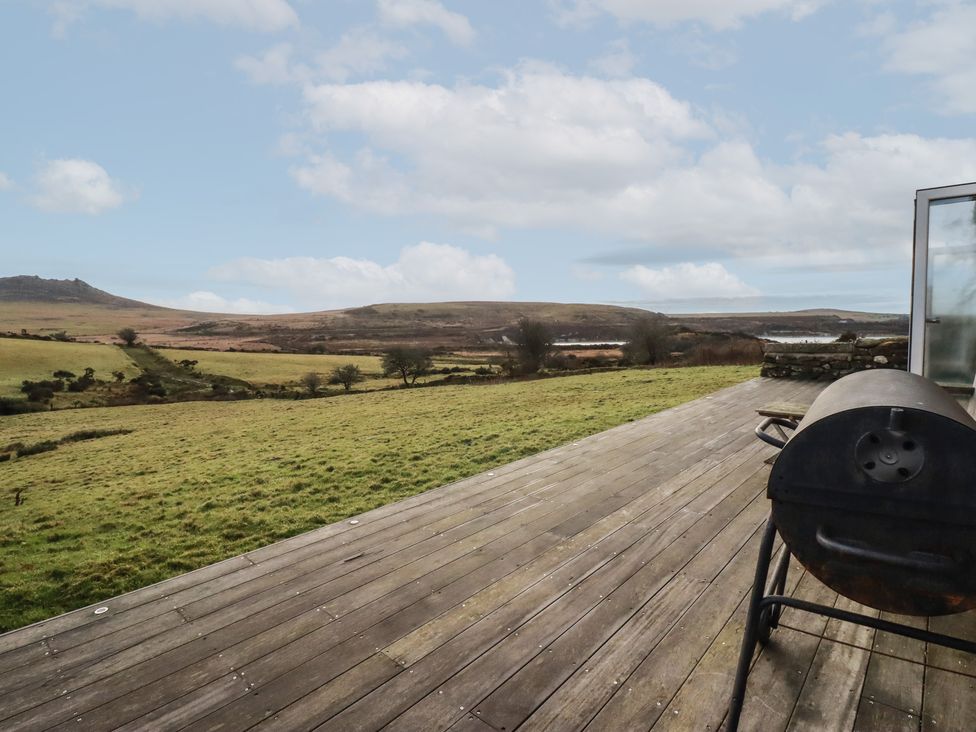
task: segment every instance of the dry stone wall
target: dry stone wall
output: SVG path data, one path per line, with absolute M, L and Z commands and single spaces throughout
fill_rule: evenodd
M 764 345 L 764 359 L 761 372 L 762 376 L 788 378 L 832 380 L 857 371 L 879 368 L 908 369 L 908 338 L 893 338 L 879 340 L 862 340 L 846 343 L 768 343 Z

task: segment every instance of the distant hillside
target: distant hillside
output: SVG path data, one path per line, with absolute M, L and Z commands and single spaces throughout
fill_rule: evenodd
M 514 335 L 518 320 L 524 317 L 546 321 L 558 339 L 577 341 L 612 341 L 624 339 L 633 320 L 649 314 L 642 309 L 609 305 L 532 302 L 459 302 L 407 304 L 386 303 L 347 309 L 280 315 L 241 315 L 204 313 L 175 310 L 118 297 L 79 280 L 49 280 L 34 276 L 0 277 L 0 331 L 50 333 L 62 330 L 79 339 L 109 342 L 121 326 L 133 327 L 150 344 L 220 349 L 277 350 L 308 352 L 379 351 L 393 343 L 408 343 L 454 350 L 469 348 L 495 348 Z M 671 316 L 672 321 L 691 330 L 740 332 L 758 336 L 772 334 L 795 335 L 823 334 L 837 335 L 849 329 L 862 334 L 907 334 L 908 316 L 823 310 L 781 313 L 697 314 Z
M 117 296 L 96 288 L 77 278 L 72 280 L 45 279 L 37 276 L 20 275 L 0 278 L 0 302 L 11 301 L 27 302 L 93 304 L 117 308 L 153 308 L 158 307 Z
M 832 309 L 809 309 L 787 312 L 729 313 L 684 314 L 669 316 L 675 321 L 696 330 L 715 330 L 746 333 L 758 336 L 775 336 L 838 335 L 846 331 L 852 331 L 862 335 L 908 335 L 909 316 L 905 314 L 873 313 Z
M 226 349 L 320 351 L 379 350 L 393 343 L 414 343 L 432 347 L 457 348 L 496 346 L 514 334 L 518 320 L 524 317 L 547 321 L 558 338 L 570 340 L 621 340 L 631 322 L 648 313 L 641 309 L 606 305 L 517 302 L 457 302 L 422 304 L 380 304 L 347 309 L 283 315 L 246 315 L 199 313 L 165 308 L 111 295 L 80 280 L 48 280 L 34 276 L 0 277 L 0 331 L 47 333 L 64 330 L 68 335 L 86 340 L 109 341 L 121 326 L 133 327 L 150 344 Z

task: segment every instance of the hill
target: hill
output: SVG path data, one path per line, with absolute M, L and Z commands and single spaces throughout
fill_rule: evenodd
M 355 308 L 283 315 L 235 315 L 192 312 L 161 307 L 111 295 L 80 280 L 47 280 L 35 276 L 0 277 L 0 330 L 48 334 L 62 330 L 79 339 L 109 342 L 120 327 L 133 326 L 149 344 L 224 349 L 315 351 L 374 350 L 396 343 L 413 343 L 450 349 L 498 345 L 514 333 L 519 318 L 545 319 L 560 340 L 619 340 L 634 320 L 648 313 L 641 309 L 607 305 L 516 302 L 456 302 L 425 304 L 379 304 Z
M 77 278 L 70 280 L 47 279 L 36 276 L 20 275 L 16 276 L 0 278 L 0 302 L 68 303 L 77 304 L 91 304 L 117 308 L 152 308 L 156 306 L 117 296 L 96 288 Z
M 547 321 L 559 341 L 614 341 L 624 339 L 633 320 L 648 314 L 644 309 L 611 305 L 532 302 L 498 302 L 390 303 L 335 310 L 281 315 L 239 315 L 193 312 L 167 308 L 119 297 L 78 280 L 53 280 L 32 276 L 0 277 L 0 331 L 48 334 L 63 331 L 80 340 L 111 342 L 116 331 L 123 326 L 134 327 L 145 341 L 153 345 L 196 348 L 315 352 L 376 351 L 398 342 L 452 350 L 496 348 L 514 334 L 518 320 L 523 317 Z M 847 330 L 874 335 L 905 335 L 908 328 L 908 316 L 829 310 L 811 310 L 798 312 L 670 315 L 675 323 L 693 331 L 739 332 L 754 335 L 838 335 Z

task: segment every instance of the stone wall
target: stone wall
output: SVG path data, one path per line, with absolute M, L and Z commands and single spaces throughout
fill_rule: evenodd
M 880 340 L 860 340 L 848 343 L 802 343 L 796 344 L 768 343 L 764 345 L 764 359 L 761 372 L 762 376 L 792 378 L 833 380 L 856 371 L 877 368 L 891 368 L 908 370 L 908 338 L 893 338 Z

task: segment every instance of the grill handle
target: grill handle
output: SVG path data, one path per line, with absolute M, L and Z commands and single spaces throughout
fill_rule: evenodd
M 866 547 L 862 543 L 833 538 L 827 535 L 823 526 L 819 526 L 816 533 L 817 542 L 822 548 L 835 553 L 844 557 L 877 562 L 900 568 L 921 572 L 951 573 L 956 569 L 956 563 L 948 557 L 920 552 L 914 552 L 908 555 L 893 554 Z
M 755 433 L 758 438 L 764 442 L 781 450 L 787 444 L 787 438 L 782 428 L 793 430 L 797 429 L 798 423 L 787 418 L 770 416 L 763 419 L 755 429 Z M 766 432 L 771 426 L 775 426 L 781 437 L 776 437 Z

